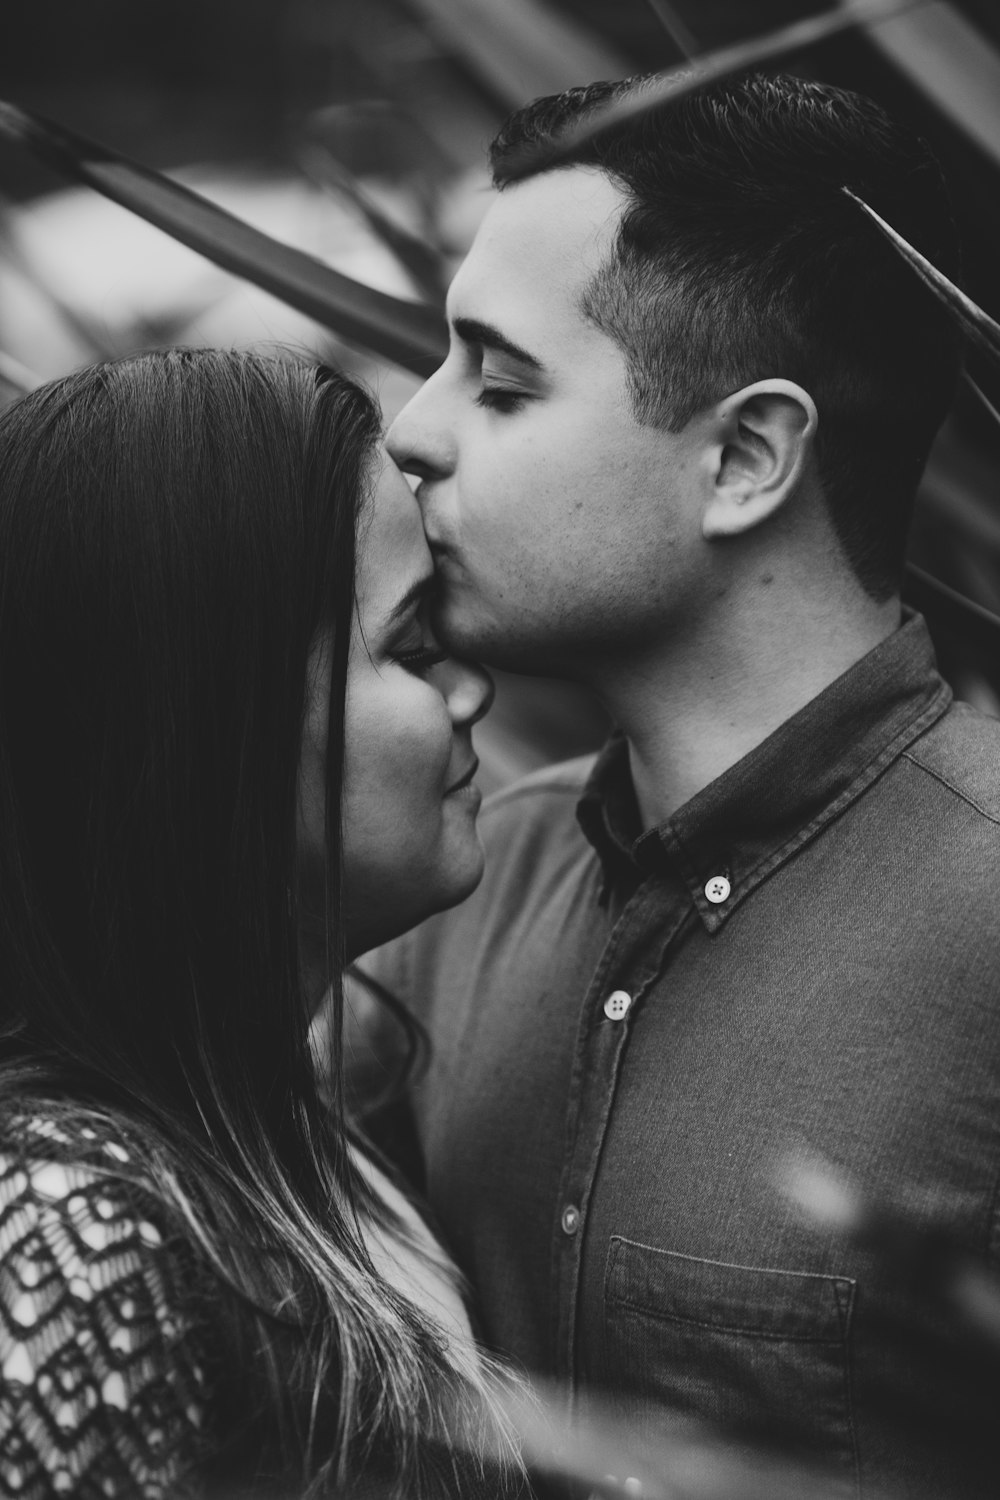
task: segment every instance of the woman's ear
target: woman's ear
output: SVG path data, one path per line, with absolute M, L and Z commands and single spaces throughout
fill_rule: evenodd
M 777 378 L 760 381 L 725 398 L 717 407 L 718 432 L 711 492 L 703 514 L 702 531 L 706 539 L 738 535 L 755 527 L 779 510 L 801 484 L 818 424 L 816 405 L 807 392 L 795 383 Z

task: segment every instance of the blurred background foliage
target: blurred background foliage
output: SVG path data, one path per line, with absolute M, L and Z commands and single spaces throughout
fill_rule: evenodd
M 483 150 L 504 114 L 531 96 L 591 79 L 666 68 L 772 32 L 816 13 L 801 0 L 363 0 L 89 0 L 39 0 L 5 8 L 0 96 L 175 178 L 249 222 L 355 279 L 400 298 L 437 303 L 488 202 Z M 15 142 L 0 139 L 0 400 L 86 361 L 166 343 L 287 343 L 349 367 L 377 389 L 390 419 L 418 380 L 222 270 L 86 187 L 68 185 Z M 922 4 L 874 27 L 859 26 L 777 58 L 772 65 L 867 91 L 922 130 L 945 165 L 966 250 L 966 288 L 989 313 L 1000 318 L 1000 9 L 993 0 Z M 1000 612 L 1000 509 L 995 502 L 1000 429 L 966 388 L 936 447 L 918 503 L 911 560 L 991 610 Z M 503 679 L 494 712 L 480 732 L 487 788 L 553 758 L 593 747 L 607 730 L 600 709 L 563 684 Z M 1000 714 L 1000 650 L 933 613 L 931 622 L 943 668 L 959 695 Z M 972 371 L 1000 406 L 1000 380 L 976 359 Z

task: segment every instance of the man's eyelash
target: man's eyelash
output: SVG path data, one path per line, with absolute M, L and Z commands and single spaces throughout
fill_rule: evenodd
M 493 387 L 485 387 L 480 390 L 475 399 L 476 404 L 482 408 L 499 411 L 503 413 L 511 413 L 519 409 L 526 399 L 522 392 Z

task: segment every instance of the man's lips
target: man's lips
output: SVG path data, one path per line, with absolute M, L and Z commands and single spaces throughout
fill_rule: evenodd
M 447 539 L 436 532 L 436 518 L 429 515 L 425 507 L 422 503 L 420 506 L 422 523 L 426 540 L 429 548 L 433 554 L 444 554 L 451 550 Z M 417 493 L 419 503 L 420 493 L 419 489 Z
M 451 785 L 446 790 L 446 795 L 462 790 L 471 785 L 474 777 L 479 767 L 479 762 L 478 757 L 473 757 L 471 764 L 465 773 Z

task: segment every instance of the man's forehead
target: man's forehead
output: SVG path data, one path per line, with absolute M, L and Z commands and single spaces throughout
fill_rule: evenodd
M 483 221 L 467 257 L 456 274 L 449 297 L 451 316 L 480 316 L 483 298 L 530 297 L 533 292 L 542 300 L 558 292 L 575 300 L 605 259 L 613 243 L 626 197 L 607 175 L 594 167 L 576 167 L 548 172 L 501 190 Z

